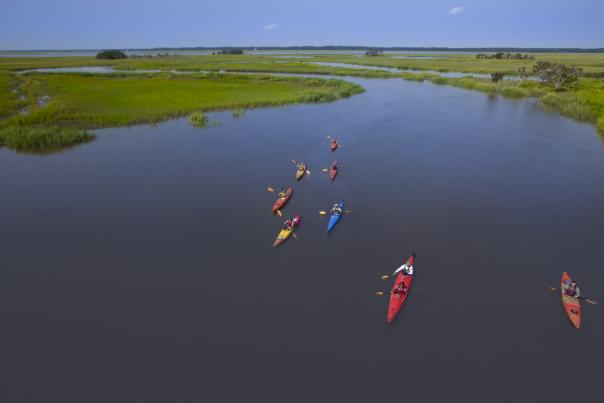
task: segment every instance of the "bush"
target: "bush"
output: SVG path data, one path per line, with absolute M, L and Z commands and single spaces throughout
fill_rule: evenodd
M 207 117 L 203 112 L 199 111 L 194 111 L 196 112 L 191 113 L 188 119 L 188 122 L 193 126 L 198 127 L 202 127 L 206 126 L 208 122 L 208 118 Z
M 604 134 L 604 115 L 602 115 L 599 119 L 597 123 L 597 126 L 600 131 L 600 132 Z
M 127 56 L 124 52 L 120 50 L 116 50 L 112 49 L 113 50 L 105 50 L 100 52 L 96 54 L 96 59 L 123 59 L 127 58 Z
M 72 128 L 46 127 L 7 127 L 0 130 L 0 146 L 5 146 L 18 151 L 35 152 L 42 152 L 55 151 L 91 141 L 96 137 L 84 131 Z

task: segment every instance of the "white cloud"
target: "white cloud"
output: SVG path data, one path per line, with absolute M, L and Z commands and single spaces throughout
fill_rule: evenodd
M 273 23 L 267 25 L 265 25 L 264 28 L 265 31 L 272 31 L 278 28 L 278 25 Z
M 465 8 L 457 6 L 449 10 L 449 15 L 457 15 L 463 13 L 464 9 Z

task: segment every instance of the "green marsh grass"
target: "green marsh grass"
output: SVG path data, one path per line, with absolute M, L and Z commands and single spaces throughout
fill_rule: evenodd
M 201 111 L 194 111 L 194 112 L 190 114 L 188 118 L 188 122 L 193 126 L 198 127 L 205 127 L 208 123 L 208 118 L 206 114 Z
M 96 137 L 84 131 L 72 128 L 51 126 L 52 127 L 17 127 L 13 126 L 0 129 L 0 147 L 3 146 L 19 151 L 26 152 L 41 152 L 58 151 L 84 143 L 91 141 Z

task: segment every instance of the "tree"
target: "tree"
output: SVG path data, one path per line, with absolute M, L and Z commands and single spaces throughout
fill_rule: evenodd
M 533 67 L 533 72 L 538 74 L 542 83 L 554 87 L 556 91 L 566 88 L 576 88 L 579 82 L 579 78 L 582 73 L 582 68 L 574 67 L 575 66 L 570 67 L 562 64 L 539 61 Z
M 504 78 L 504 73 L 502 72 L 496 72 L 491 74 L 491 78 L 492 82 L 496 83 Z
M 502 59 L 504 57 L 504 53 L 502 52 L 498 52 L 495 54 L 495 58 L 498 59 Z
M 104 50 L 96 54 L 96 59 L 122 59 L 127 58 L 127 56 L 123 51 L 119 50 L 112 49 L 110 50 Z

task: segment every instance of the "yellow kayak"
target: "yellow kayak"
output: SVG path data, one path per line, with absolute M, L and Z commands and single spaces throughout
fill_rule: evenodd
M 278 246 L 286 240 L 295 230 L 299 224 L 301 220 L 301 218 L 300 214 L 298 214 L 292 219 L 293 225 L 291 228 L 282 228 L 274 242 L 273 246 L 276 247 Z

